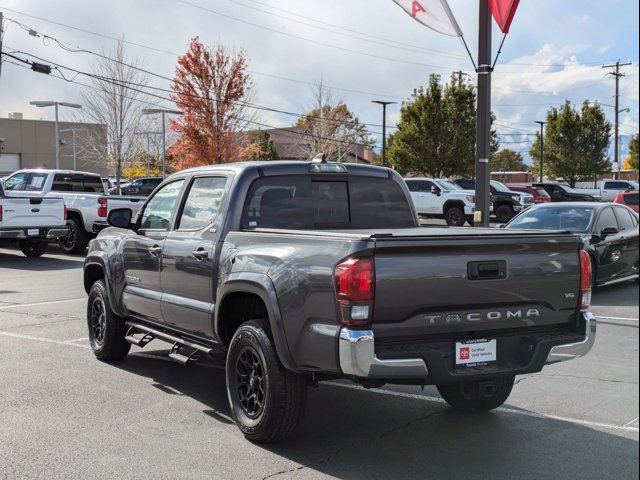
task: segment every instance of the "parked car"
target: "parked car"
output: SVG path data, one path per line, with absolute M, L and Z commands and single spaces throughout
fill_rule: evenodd
M 598 195 L 585 193 L 581 193 L 569 186 L 556 183 L 544 182 L 546 183 L 534 183 L 532 187 L 544 189 L 549 195 L 552 202 L 579 202 L 590 201 L 595 202 L 600 201 L 600 197 Z
M 589 256 L 581 248 L 581 239 L 569 233 L 460 228 L 422 228 L 405 182 L 394 170 L 366 165 L 275 161 L 212 165 L 172 174 L 148 199 L 135 220 L 128 208 L 109 212 L 109 225 L 91 243 L 84 270 L 84 287 L 88 294 L 87 320 L 91 348 L 99 360 L 116 361 L 126 357 L 132 343 L 142 348 L 155 338 L 172 343 L 170 358 L 187 365 L 214 351 L 226 354 L 226 388 L 234 421 L 247 438 L 265 443 L 289 436 L 303 415 L 307 387 L 320 380 L 346 378 L 369 387 L 386 384 L 435 384 L 446 401 L 462 410 L 487 411 L 502 405 L 512 391 L 515 375 L 540 371 L 544 365 L 586 355 L 595 340 L 596 318 L 588 312 L 591 285 Z
M 429 218 L 444 218 L 449 226 L 463 226 L 466 220 L 473 227 L 473 214 L 475 207 L 475 192 L 463 189 L 454 183 L 447 180 L 436 180 L 428 178 L 407 178 L 405 181 L 411 194 L 413 202 L 419 215 Z
M 163 177 L 146 177 L 133 180 L 128 184 L 121 184 L 121 195 L 147 196 L 151 194 L 159 184 L 163 181 Z M 110 194 L 116 194 L 116 189 L 114 188 L 110 190 Z
M 533 204 L 533 198 L 531 195 L 512 191 L 501 183 L 496 181 L 490 181 L 491 197 L 491 201 L 493 208 L 493 212 L 497 221 L 501 223 L 507 223 L 513 216 L 521 211 L 525 208 Z M 475 191 L 475 180 L 471 179 L 459 179 L 454 182 L 462 188 Z
M 638 190 L 634 190 L 636 191 L 619 192 L 614 199 L 614 203 L 617 203 L 626 205 L 637 213 L 639 213 L 639 194 Z
M 17 171 L 4 181 L 6 196 L 51 197 L 63 197 L 67 210 L 67 221 L 68 233 L 60 239 L 60 247 L 63 252 L 77 254 L 85 250 L 89 240 L 94 234 L 94 227 L 100 220 L 99 213 L 100 205 L 98 199 L 106 194 L 102 180 L 99 175 L 86 172 L 63 170 L 30 169 Z
M 65 224 L 66 216 L 65 204 L 63 198 L 21 197 L 9 197 L 5 196 L 2 184 L 0 184 L 0 241 L 18 241 L 21 251 L 28 257 L 38 257 L 44 254 L 49 242 L 54 241 L 67 234 L 68 230 Z
M 638 183 L 633 181 L 617 180 L 602 180 L 597 183 L 597 188 L 593 189 L 574 189 L 580 193 L 584 193 L 600 197 L 600 200 L 609 202 L 614 200 L 618 193 L 633 190 L 638 190 Z
M 513 185 L 508 185 L 508 189 L 512 191 L 523 193 L 527 193 L 532 195 L 534 204 L 550 202 L 551 198 L 547 192 L 544 189 L 531 186 Z
M 509 223 L 505 228 L 518 230 L 529 229 L 540 230 L 569 231 L 582 237 L 586 250 L 589 254 L 592 262 L 593 281 L 594 287 L 638 277 L 639 249 L 638 215 L 626 206 L 609 203 L 574 202 L 561 204 L 553 203 L 539 205 L 520 214 Z

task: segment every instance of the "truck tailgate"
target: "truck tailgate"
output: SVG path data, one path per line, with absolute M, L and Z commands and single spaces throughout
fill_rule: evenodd
M 64 212 L 64 200 L 60 198 L 34 197 L 2 197 L 3 213 L 1 226 L 4 228 L 25 227 L 61 226 L 65 225 Z
M 580 277 L 579 251 L 582 240 L 571 235 L 500 231 L 494 234 L 451 236 L 414 236 L 379 238 L 375 243 L 375 269 L 376 275 L 373 329 L 377 336 L 385 337 L 490 331 L 526 327 L 542 327 L 568 323 L 576 319 Z

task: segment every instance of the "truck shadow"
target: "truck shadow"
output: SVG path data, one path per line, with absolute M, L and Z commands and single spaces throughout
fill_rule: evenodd
M 550 418 L 529 416 L 526 411 L 509 406 L 516 413 L 500 411 L 476 415 L 456 412 L 440 402 L 388 395 L 332 385 L 321 384 L 319 388 L 310 388 L 305 418 L 291 438 L 275 445 L 257 445 L 247 444 L 247 448 L 264 450 L 293 462 L 291 468 L 265 473 L 262 478 L 282 475 L 286 478 L 303 478 L 328 476 L 347 479 L 454 478 L 526 479 L 553 478 L 637 478 L 638 464 L 637 431 L 607 430 Z M 232 422 L 226 396 L 223 363 L 207 361 L 189 368 L 153 357 L 165 356 L 167 351 L 132 352 L 129 359 L 117 365 L 126 371 L 152 379 L 154 385 L 171 395 L 186 395 L 206 405 L 203 413 L 224 424 Z M 436 396 L 430 388 L 425 390 L 425 395 Z
M 76 256 L 71 256 L 63 258 L 48 256 L 50 250 L 41 257 L 37 258 L 26 258 L 19 249 L 13 250 L 3 246 L 0 252 L 0 266 L 4 269 L 11 269 L 36 272 L 41 271 L 50 271 L 72 269 L 79 269 L 83 267 L 84 257 Z

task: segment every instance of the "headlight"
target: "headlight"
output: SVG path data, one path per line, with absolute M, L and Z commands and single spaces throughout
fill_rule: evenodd
M 520 196 L 519 195 L 515 195 L 511 197 L 513 198 L 512 199 L 517 202 L 521 203 L 521 201 L 522 201 Z
M 475 196 L 466 196 L 467 201 L 471 203 L 475 203 Z

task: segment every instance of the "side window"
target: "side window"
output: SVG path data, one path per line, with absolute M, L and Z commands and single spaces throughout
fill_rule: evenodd
M 639 203 L 639 194 L 637 193 L 630 193 L 624 195 L 624 199 L 626 204 L 631 205 L 638 205 Z
M 64 174 L 55 174 L 53 181 L 52 189 L 51 190 L 55 192 L 80 192 L 84 191 L 83 181 L 82 177 L 78 175 Z
M 421 182 L 415 181 L 406 181 L 407 185 L 410 192 L 416 192 L 420 191 L 420 188 L 419 183 Z
M 147 230 L 168 230 L 172 213 L 180 193 L 184 180 L 177 180 L 166 185 L 154 195 L 145 207 L 141 218 L 140 229 Z
M 6 191 L 24 191 L 26 187 L 28 181 L 29 173 L 18 173 L 8 178 L 5 182 L 4 187 Z
M 618 222 L 621 231 L 632 230 L 635 226 L 632 218 L 630 212 L 625 208 L 621 208 L 619 207 L 614 209 Z
M 181 215 L 178 226 L 178 230 L 198 230 L 211 224 L 217 215 L 224 193 L 227 179 L 223 177 L 201 177 L 194 180 L 187 196 Z
M 631 187 L 630 186 L 627 182 L 617 181 L 607 181 L 609 182 L 605 182 L 604 187 L 605 189 L 624 190 L 625 190 Z
M 100 177 L 89 175 L 83 176 L 83 191 L 86 192 L 100 193 L 104 193 L 104 185 Z
M 605 228 L 612 227 L 618 229 L 617 220 L 611 207 L 606 207 L 600 214 L 598 218 L 595 231 L 599 233 Z

